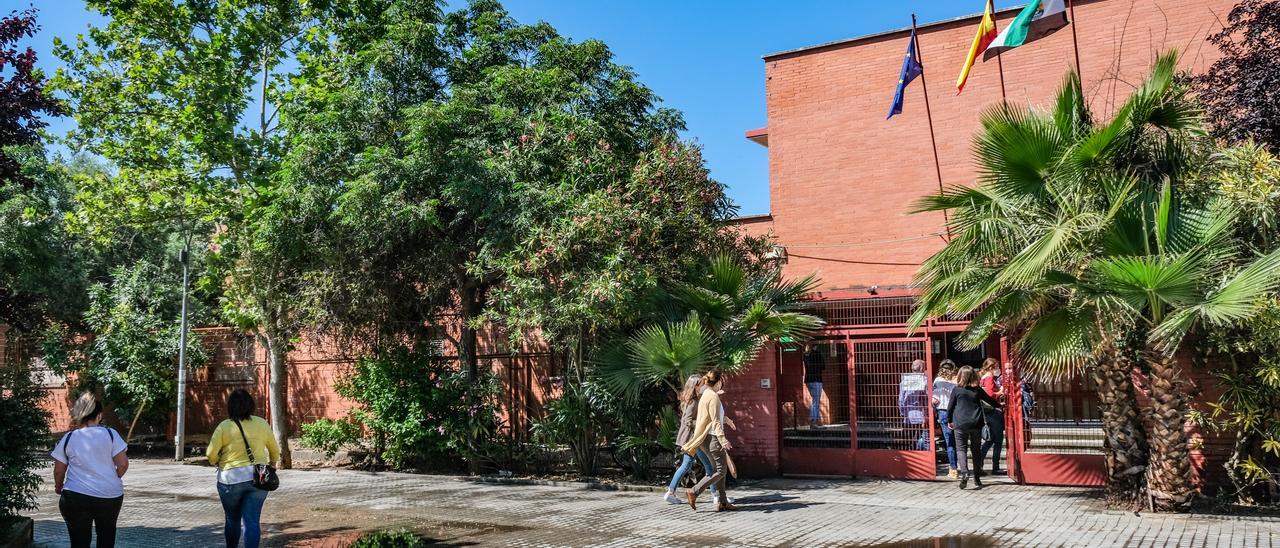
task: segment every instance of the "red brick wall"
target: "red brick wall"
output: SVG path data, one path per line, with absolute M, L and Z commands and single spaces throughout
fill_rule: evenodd
M 833 46 L 769 57 L 765 59 L 772 227 L 789 254 L 788 274 L 794 276 L 818 271 L 826 289 L 909 284 L 919 263 L 942 246 L 943 215 L 906 213 L 920 196 L 938 192 L 924 103 L 923 81 L 913 82 L 906 91 L 904 113 L 885 121 L 905 51 L 906 31 Z M 1068 68 L 1073 64 L 1072 25 L 1078 33 L 1086 94 L 1094 108 L 1106 113 L 1123 100 L 1148 69 L 1157 50 L 1176 47 L 1184 52 L 1182 66 L 1201 71 L 1219 54 L 1203 38 L 1218 29 L 1235 0 L 1098 0 L 1077 2 L 1075 23 L 1052 35 L 1002 56 L 1008 100 L 1017 104 L 1048 105 Z M 996 60 L 976 65 L 962 96 L 955 93 L 954 82 L 974 34 L 975 18 L 922 28 L 918 37 L 925 68 L 944 185 L 973 184 L 976 176 L 969 149 L 983 109 L 1001 100 Z M 1005 11 L 996 20 L 1003 29 L 1017 12 Z
M 740 373 L 726 378 L 724 399 L 727 414 L 736 422 L 737 429 L 729 432 L 728 437 L 733 446 L 732 455 L 740 476 L 752 477 L 771 476 L 779 474 L 779 431 L 777 397 L 778 382 L 776 364 L 777 348 L 771 345 L 764 349 L 758 357 Z M 761 388 L 761 380 L 768 380 L 768 388 Z

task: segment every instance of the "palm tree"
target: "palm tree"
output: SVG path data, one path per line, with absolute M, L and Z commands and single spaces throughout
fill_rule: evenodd
M 951 210 L 953 240 L 921 267 L 917 281 L 925 289 L 913 323 L 937 314 L 978 312 L 961 342 L 974 347 L 998 328 L 1018 336 L 1016 350 L 1028 366 L 1054 376 L 1092 365 L 1103 409 L 1110 496 L 1139 502 L 1148 477 L 1149 493 L 1161 509 L 1172 509 L 1188 503 L 1192 493 L 1185 423 L 1186 393 L 1173 355 L 1185 334 L 1199 322 L 1220 324 L 1252 314 L 1254 301 L 1280 286 L 1280 251 L 1247 262 L 1229 235 L 1238 213 L 1218 203 L 1191 203 L 1177 191 L 1206 149 L 1200 109 L 1175 80 L 1176 54 L 1160 55 L 1151 74 L 1107 124 L 1095 123 L 1084 101 L 1078 76 L 1069 72 L 1052 112 L 1044 113 L 1002 105 L 986 113 L 975 148 L 982 179 L 976 188 L 955 187 L 920 202 L 919 211 Z M 1139 361 L 1151 370 L 1152 422 L 1150 454 L 1130 376 Z
M 817 289 L 818 281 L 813 274 L 794 281 L 784 279 L 779 266 L 751 269 L 738 257 L 722 253 L 710 259 L 706 273 L 692 282 L 675 284 L 655 298 L 655 309 L 661 311 L 659 319 L 636 330 L 621 344 L 608 346 L 599 359 L 601 379 L 616 392 L 634 396 L 645 386 L 664 384 L 677 392 L 689 375 L 715 369 L 728 373 L 739 372 L 756 358 L 766 344 L 786 337 L 801 338 L 809 336 L 823 324 L 821 319 L 802 311 L 805 296 Z

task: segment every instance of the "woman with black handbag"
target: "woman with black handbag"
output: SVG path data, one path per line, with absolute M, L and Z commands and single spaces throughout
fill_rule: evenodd
M 273 436 L 270 424 L 260 417 L 253 416 L 254 400 L 245 389 L 236 389 L 227 399 L 228 419 L 219 424 L 211 436 L 206 452 L 211 465 L 217 466 L 217 488 L 225 516 L 224 536 L 227 548 L 236 548 L 242 535 L 245 548 L 258 548 L 260 540 L 260 514 L 268 492 L 278 488 L 278 480 L 273 464 L 279 459 L 279 448 Z M 267 456 L 267 461 L 260 460 L 260 456 Z

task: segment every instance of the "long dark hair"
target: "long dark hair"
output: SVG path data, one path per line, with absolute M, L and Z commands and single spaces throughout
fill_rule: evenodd
M 711 370 L 703 375 L 703 380 L 706 387 L 710 388 L 719 383 L 722 379 L 721 371 L 716 370 Z
M 227 402 L 228 416 L 233 420 L 239 421 L 248 420 L 256 408 L 253 398 L 246 389 L 235 389 L 228 397 Z
M 970 366 L 964 366 L 960 368 L 957 377 L 957 384 L 962 387 L 971 387 L 978 384 L 978 373 Z

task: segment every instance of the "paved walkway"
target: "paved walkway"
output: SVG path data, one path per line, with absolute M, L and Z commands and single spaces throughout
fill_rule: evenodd
M 518 546 L 798 546 L 849 545 L 946 547 L 1033 546 L 1279 546 L 1280 519 L 1187 515 L 1138 515 L 1101 509 L 1094 490 L 997 484 L 980 491 L 959 491 L 953 483 L 886 481 L 826 481 L 764 480 L 733 490 L 742 512 L 714 513 L 710 504 L 696 512 L 659 501 L 659 493 L 586 490 L 575 486 L 508 485 L 479 483 L 451 477 L 338 470 L 282 471 L 282 488 L 268 497 L 263 517 L 268 546 L 344 546 L 362 530 L 405 526 L 415 529 L 443 545 Z M 209 467 L 134 461 L 126 478 L 127 491 L 118 540 L 118 546 L 220 546 L 222 517 Z M 37 546 L 65 546 L 67 537 L 48 481 L 35 517 Z

